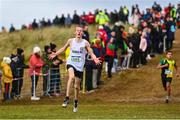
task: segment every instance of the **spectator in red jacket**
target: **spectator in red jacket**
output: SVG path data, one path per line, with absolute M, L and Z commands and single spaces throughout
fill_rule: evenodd
M 39 100 L 40 98 L 35 96 L 35 91 L 38 81 L 38 77 L 39 79 L 41 69 L 44 63 L 42 59 L 41 60 L 40 52 L 40 48 L 36 46 L 36 47 L 33 48 L 33 53 L 30 57 L 29 62 L 29 68 L 30 66 L 29 71 L 29 73 L 31 77 L 32 82 L 32 86 L 31 90 L 32 94 L 31 100 Z
M 80 16 L 80 24 L 84 25 L 85 24 L 87 23 L 87 14 L 86 16 L 85 12 L 82 13 L 84 14 Z
M 170 2 L 168 6 L 164 8 L 164 13 L 165 11 L 166 16 L 169 16 L 172 6 Z
M 89 13 L 86 17 L 87 22 L 88 24 L 92 24 L 95 23 L 95 18 L 94 13 L 93 15 L 90 11 Z
M 104 26 L 99 26 L 99 28 L 97 32 L 97 34 L 99 34 L 103 42 L 103 47 L 106 46 L 106 41 L 107 43 L 108 36 L 106 32 L 103 27 Z
M 106 49 L 106 55 L 108 62 L 108 78 L 110 79 L 112 76 L 112 70 L 111 72 L 113 65 L 113 63 L 115 55 L 115 43 L 114 45 L 115 42 L 113 37 L 112 36 L 107 44 Z

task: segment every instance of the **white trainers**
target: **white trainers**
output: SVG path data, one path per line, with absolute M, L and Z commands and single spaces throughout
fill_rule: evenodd
M 166 96 L 165 101 L 167 103 L 171 102 L 170 101 L 170 96 Z
M 34 101 L 39 100 L 40 100 L 40 97 L 33 96 L 32 95 L 31 100 L 36 100 Z
M 78 100 L 74 100 L 74 103 L 73 112 L 77 112 L 78 110 L 78 106 L 77 108 L 78 104 Z
M 23 97 L 19 95 L 18 96 L 18 100 L 22 99 Z
M 73 112 L 77 112 L 78 110 L 78 108 L 77 107 L 73 107 Z
M 63 101 L 62 107 L 66 108 L 69 103 L 69 100 L 65 99 L 64 98 L 64 103 Z

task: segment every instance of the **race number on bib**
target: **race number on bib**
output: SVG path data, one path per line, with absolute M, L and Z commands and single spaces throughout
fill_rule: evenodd
M 71 61 L 74 62 L 81 62 L 81 56 L 71 56 Z
M 165 74 L 170 75 L 172 75 L 172 71 L 170 70 L 165 70 Z

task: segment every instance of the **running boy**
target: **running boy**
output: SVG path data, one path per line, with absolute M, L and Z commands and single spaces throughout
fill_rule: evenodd
M 158 69 L 162 69 L 161 75 L 162 81 L 163 86 L 165 91 L 167 91 L 167 95 L 165 101 L 167 103 L 168 103 L 171 95 L 171 83 L 173 75 L 173 71 L 175 67 L 176 73 L 177 78 L 179 75 L 177 66 L 175 60 L 173 60 L 172 55 L 173 55 L 172 51 L 167 51 L 166 54 L 166 58 L 162 59 L 158 65 L 157 67 Z
M 96 64 L 100 64 L 101 62 L 94 54 L 92 51 L 92 50 L 88 41 L 84 39 L 82 39 L 83 31 L 82 27 L 77 26 L 76 29 L 75 33 L 76 37 L 74 38 L 69 39 L 65 45 L 55 53 L 50 56 L 50 60 L 51 59 L 60 54 L 64 51 L 69 47 L 70 47 L 70 52 L 69 56 L 67 60 L 67 67 L 69 78 L 67 83 L 67 87 L 66 96 L 62 105 L 62 107 L 67 107 L 68 103 L 69 105 L 69 101 L 70 89 L 71 85 L 75 79 L 74 85 L 75 91 L 74 101 L 74 105 L 73 112 L 77 112 L 78 98 L 78 96 L 80 88 L 80 82 L 83 76 L 83 70 L 85 62 L 85 56 L 87 51 L 89 53 Z

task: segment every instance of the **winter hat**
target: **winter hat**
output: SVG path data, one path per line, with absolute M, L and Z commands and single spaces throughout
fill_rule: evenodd
M 3 62 L 7 64 L 10 64 L 11 62 L 11 61 L 10 57 L 3 57 Z
M 99 29 L 103 29 L 103 26 L 101 25 L 100 24 Z
M 19 54 L 19 55 L 23 53 L 25 51 L 21 48 L 17 48 L 17 54 Z
M 119 22 L 116 22 L 115 25 L 118 26 L 123 26 L 123 24 L 120 20 Z
M 57 46 L 55 44 L 51 43 L 50 42 L 50 46 L 51 50 L 54 50 Z
M 33 49 L 33 53 L 39 53 L 41 51 L 40 48 L 41 47 L 35 46 Z
M 119 22 L 115 22 L 116 27 L 117 26 L 120 26 Z
M 51 48 L 50 47 L 49 45 L 45 45 L 44 47 L 44 51 L 47 52 L 49 51 L 47 50 Z

